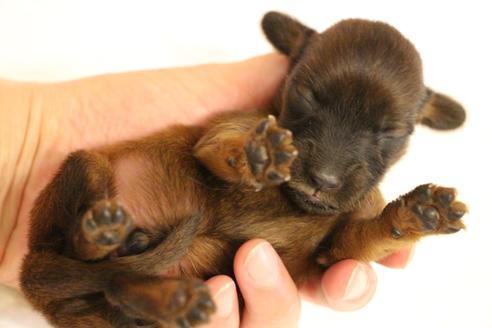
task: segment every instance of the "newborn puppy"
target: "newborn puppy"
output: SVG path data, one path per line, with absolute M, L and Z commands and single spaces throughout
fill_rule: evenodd
M 234 253 L 242 243 L 253 238 L 265 238 L 276 248 L 296 283 L 301 284 L 340 259 L 376 260 L 427 235 L 453 233 L 465 227 L 461 220 L 467 206 L 455 199 L 455 190 L 430 184 L 421 186 L 386 205 L 376 187 L 388 168 L 402 156 L 415 125 L 421 123 L 437 129 L 454 129 L 466 119 L 463 108 L 453 100 L 424 87 L 419 55 L 409 41 L 388 24 L 359 20 L 344 20 L 320 34 L 293 19 L 278 13 L 268 13 L 263 20 L 263 29 L 273 45 L 290 58 L 290 70 L 271 110 L 231 113 L 212 118 L 204 126 L 174 126 L 145 138 L 71 154 L 53 180 L 40 195 L 33 210 L 28 253 L 24 261 L 21 279 L 24 294 L 56 327 L 190 327 L 206 322 L 215 308 L 202 281 L 216 274 L 233 275 L 232 264 Z

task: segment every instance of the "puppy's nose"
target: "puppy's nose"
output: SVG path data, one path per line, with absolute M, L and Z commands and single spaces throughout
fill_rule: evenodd
M 322 190 L 327 190 L 339 188 L 341 184 L 339 179 L 336 175 L 320 172 L 316 172 L 311 174 L 311 177 L 316 186 Z

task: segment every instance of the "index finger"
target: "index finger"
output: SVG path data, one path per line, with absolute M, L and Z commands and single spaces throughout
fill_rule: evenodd
M 412 258 L 415 250 L 415 245 L 410 248 L 401 250 L 393 253 L 376 262 L 387 267 L 401 269 L 406 267 Z

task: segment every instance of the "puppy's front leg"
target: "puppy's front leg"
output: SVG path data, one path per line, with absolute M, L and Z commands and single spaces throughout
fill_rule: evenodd
M 228 182 L 244 184 L 259 190 L 265 187 L 278 185 L 290 179 L 290 167 L 298 152 L 292 143 L 292 133 L 288 130 L 279 127 L 274 116 L 270 115 L 268 118 L 259 120 L 255 117 L 245 117 L 219 123 L 207 132 L 197 144 L 194 151 L 195 156 L 216 176 Z
M 341 218 L 337 225 L 321 244 L 316 259 L 319 264 L 325 267 L 343 259 L 351 258 L 362 261 L 372 261 L 380 259 L 390 253 L 401 249 L 412 244 L 425 235 L 448 234 L 457 232 L 465 227 L 461 219 L 467 211 L 466 205 L 456 200 L 456 189 L 446 188 L 430 184 L 419 186 L 409 193 L 388 204 L 379 216 L 371 220 L 365 220 L 349 218 Z

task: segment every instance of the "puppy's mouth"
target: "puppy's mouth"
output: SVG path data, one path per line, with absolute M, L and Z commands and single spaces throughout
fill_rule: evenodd
M 307 212 L 312 213 L 321 214 L 325 214 L 329 215 L 339 213 L 339 207 L 336 203 L 323 199 L 323 194 L 321 190 L 303 191 L 291 186 L 288 184 L 284 184 L 284 190 L 288 196 L 294 203 Z

